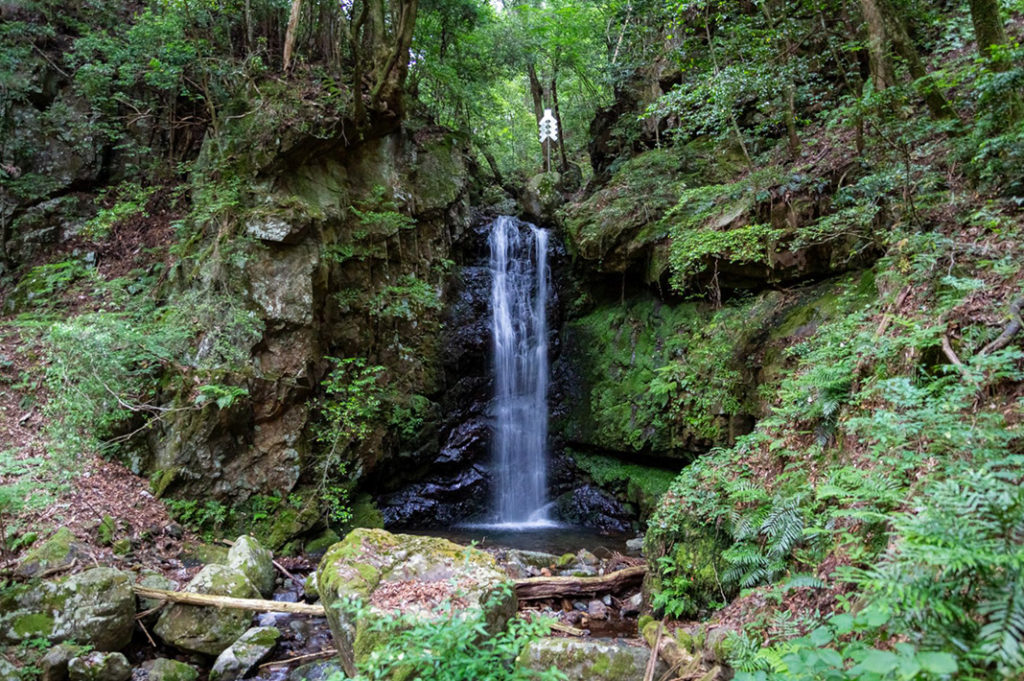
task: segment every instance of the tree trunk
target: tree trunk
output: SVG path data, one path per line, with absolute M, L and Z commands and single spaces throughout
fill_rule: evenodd
M 543 93 L 544 95 L 543 87 L 537 75 L 536 69 L 534 63 L 527 64 L 527 70 L 529 79 L 531 96 L 533 101 L 535 116 L 538 124 L 543 115 Z
M 1008 41 L 1001 15 L 1000 4 L 999 0 L 969 0 L 970 9 L 979 55 L 987 60 L 991 69 L 997 71 L 1004 71 L 1008 69 L 1009 63 L 993 61 L 992 46 L 997 45 L 1006 45 Z
M 876 90 L 883 90 L 895 83 L 891 63 L 888 57 L 885 24 L 882 10 L 876 0 L 860 0 L 861 9 L 868 32 L 867 44 L 872 82 Z
M 316 604 L 296 603 L 257 599 L 237 598 L 210 594 L 186 592 L 178 592 L 145 587 L 140 585 L 133 585 L 132 589 L 135 594 L 144 598 L 158 599 L 175 603 L 222 608 L 248 610 L 256 612 L 282 612 L 323 617 L 325 613 L 324 606 Z
M 887 34 L 897 52 L 906 62 L 911 75 L 920 91 L 933 117 L 938 118 L 950 118 L 957 117 L 956 112 L 943 95 L 938 85 L 927 71 L 907 31 L 905 21 L 891 5 L 885 4 L 885 0 L 879 0 L 883 9 Z
M 291 9 L 285 37 L 283 53 L 283 70 L 286 74 L 290 68 L 293 53 L 301 7 L 301 0 L 292 0 Z
M 568 162 L 565 147 L 565 137 L 564 130 L 561 119 L 557 94 L 556 78 L 552 77 L 550 84 L 550 88 L 554 117 L 556 122 L 558 134 L 558 143 L 560 154 L 560 172 L 564 172 L 568 167 Z

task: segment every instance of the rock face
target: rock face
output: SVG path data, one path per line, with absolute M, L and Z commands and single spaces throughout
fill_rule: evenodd
M 260 662 L 272 651 L 281 635 L 280 631 L 273 627 L 255 627 L 247 631 L 218 656 L 209 674 L 210 681 L 234 681 L 249 675 Z
M 202 287 L 217 281 L 237 292 L 241 309 L 254 312 L 231 338 L 214 329 L 199 343 L 197 362 L 215 362 L 217 344 L 226 342 L 239 351 L 247 376 L 241 385 L 248 393 L 229 408 L 182 411 L 165 420 L 165 428 L 150 439 L 151 456 L 142 465 L 161 482 L 159 493 L 239 503 L 256 495 L 286 496 L 295 489 L 310 453 L 311 396 L 331 366 L 324 357 L 362 358 L 368 366 L 383 366 L 389 406 L 409 414 L 409 419 L 378 419 L 361 443 L 345 453 L 356 476 L 371 476 L 380 465 L 396 461 L 387 475 L 396 472 L 405 483 L 423 472 L 407 465 L 404 456 L 434 457 L 437 453 L 438 402 L 445 387 L 440 355 L 441 320 L 454 244 L 467 228 L 468 177 L 464 141 L 446 130 L 425 127 L 414 134 L 401 130 L 357 143 L 305 139 L 300 133 L 285 134 L 274 151 L 244 149 L 245 129 L 231 132 L 254 177 L 239 218 L 250 239 L 238 241 L 237 265 L 202 261 L 196 276 Z M 304 531 L 320 518 L 316 512 L 288 530 L 292 534 Z M 274 550 L 291 537 L 275 538 Z
M 651 651 L 645 646 L 633 646 L 622 642 L 548 637 L 530 642 L 516 661 L 519 667 L 539 671 L 543 671 L 554 667 L 565 673 L 569 679 L 586 679 L 590 681 L 642 681 Z M 660 678 L 668 669 L 659 658 L 654 678 Z
M 179 604 L 173 604 L 166 608 L 154 628 L 155 633 L 168 644 L 184 650 L 212 655 L 218 655 L 240 637 L 249 627 L 254 613 L 245 610 L 225 609 Z M 247 576 L 239 570 L 227 566 L 212 564 L 204 567 L 185 587 L 184 591 L 240 598 L 256 598 L 260 595 Z
M 450 599 L 457 603 L 455 615 L 464 617 L 483 612 L 489 631 L 499 631 L 515 613 L 516 601 L 510 581 L 491 556 L 477 549 L 460 546 L 440 538 L 394 534 L 381 530 L 356 529 L 327 552 L 318 567 L 317 584 L 343 667 L 350 676 L 356 673 L 355 665 L 369 654 L 379 642 L 372 631 L 372 621 L 402 604 L 404 612 L 420 618 L 447 617 L 433 608 L 430 603 L 391 601 L 394 590 L 409 586 L 425 588 L 436 593 L 440 600 Z M 356 605 L 364 606 L 358 615 L 350 609 L 338 607 L 345 599 L 353 599 Z M 454 593 L 452 584 L 457 584 L 458 594 Z
M 34 638 L 44 638 L 52 642 L 70 640 L 89 645 L 100 651 L 116 651 L 126 646 L 130 641 L 134 626 L 135 598 L 131 590 L 130 574 L 112 568 L 97 567 L 58 581 L 40 583 L 36 586 L 24 586 L 11 590 L 0 603 L 0 642 L 13 643 Z

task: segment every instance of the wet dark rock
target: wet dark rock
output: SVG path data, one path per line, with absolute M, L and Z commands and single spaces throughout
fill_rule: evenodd
M 444 478 L 414 484 L 379 500 L 380 510 L 386 527 L 396 528 L 405 527 L 427 527 L 453 524 L 482 511 L 487 501 L 489 484 L 482 467 L 475 465 Z
M 630 515 L 618 501 L 595 486 L 587 484 L 561 496 L 555 501 L 558 517 L 564 521 L 583 526 L 611 532 L 624 532 L 630 529 Z
M 438 465 L 449 467 L 454 466 L 464 466 L 473 462 L 479 461 L 486 455 L 490 440 L 490 430 L 485 418 L 477 417 L 464 422 L 456 427 L 449 436 L 435 462 Z

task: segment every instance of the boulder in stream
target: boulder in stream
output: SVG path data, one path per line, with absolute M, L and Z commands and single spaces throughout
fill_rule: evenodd
M 449 617 L 437 607 L 444 601 L 458 603 L 453 608 L 455 617 L 468 617 L 483 614 L 488 630 L 494 633 L 502 629 L 516 611 L 516 600 L 511 581 L 498 566 L 492 556 L 478 549 L 460 546 L 442 538 L 396 534 L 381 529 L 355 529 L 325 554 L 317 570 L 317 584 L 343 668 L 351 676 L 356 674 L 356 664 L 367 657 L 380 642 L 372 627 L 374 621 L 399 608 L 406 614 L 425 619 Z M 350 606 L 339 608 L 347 600 Z
M 180 661 L 164 658 L 158 658 L 145 662 L 140 669 L 141 673 L 133 677 L 133 681 L 195 681 L 199 675 L 198 671 L 192 666 Z
M 218 656 L 209 674 L 210 681 L 233 681 L 248 676 L 260 662 L 264 660 L 274 648 L 282 633 L 273 627 L 256 627 L 250 629 Z
M 253 617 L 252 611 L 181 604 L 172 604 L 165 609 L 154 628 L 155 633 L 167 643 L 183 650 L 217 656 L 240 637 L 248 629 Z M 189 583 L 184 590 L 190 592 L 242 598 L 257 598 L 259 594 L 247 576 L 239 570 L 223 565 L 211 564 L 204 567 Z
M 276 574 L 271 552 L 262 546 L 258 540 L 248 535 L 242 535 L 235 541 L 228 553 L 226 564 L 244 573 L 264 598 L 268 598 L 273 594 Z

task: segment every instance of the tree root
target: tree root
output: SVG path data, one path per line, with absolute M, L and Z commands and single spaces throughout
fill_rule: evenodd
M 1009 309 L 1010 322 L 1004 329 L 1000 336 L 984 347 L 979 353 L 979 355 L 986 355 L 1004 348 L 1008 345 L 1012 339 L 1024 326 L 1022 322 L 1022 313 L 1021 309 L 1024 304 L 1024 296 L 1019 296 L 1010 302 Z

